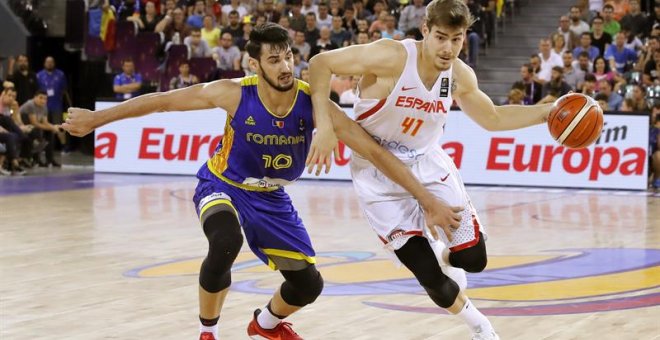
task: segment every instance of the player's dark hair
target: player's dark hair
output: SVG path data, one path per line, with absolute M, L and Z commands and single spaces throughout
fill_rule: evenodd
M 459 28 L 466 29 L 471 27 L 476 20 L 471 14 L 467 6 L 463 0 L 433 0 L 427 5 L 425 22 L 429 30 L 431 30 L 433 26 L 447 26 L 451 28 Z
M 291 42 L 287 30 L 278 24 L 268 22 L 262 25 L 255 27 L 250 34 L 249 40 L 245 47 L 250 57 L 260 60 L 262 45 L 266 44 L 270 45 L 271 51 L 277 52 L 288 49 Z

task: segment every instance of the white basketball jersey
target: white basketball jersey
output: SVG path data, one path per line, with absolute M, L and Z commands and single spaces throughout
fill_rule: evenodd
M 407 52 L 407 60 L 403 71 L 398 81 L 389 96 L 381 100 L 373 99 L 358 99 L 354 105 L 355 120 L 381 145 L 386 148 L 405 163 L 410 164 L 414 163 L 430 150 L 438 147 L 439 140 L 443 134 L 446 118 L 452 103 L 451 93 L 452 73 L 451 69 L 441 72 L 432 88 L 428 90 L 419 77 L 417 67 L 417 49 L 414 40 L 409 39 L 401 41 Z M 359 163 L 366 165 L 361 157 L 356 157 Z

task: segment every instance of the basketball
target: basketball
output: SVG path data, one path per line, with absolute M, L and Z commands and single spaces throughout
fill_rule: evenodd
M 603 127 L 604 119 L 602 110 L 595 100 L 583 94 L 575 93 L 571 93 L 563 96 L 555 101 L 548 117 L 548 126 L 551 136 L 562 145 L 571 148 L 584 148 L 594 143 L 600 135 Z

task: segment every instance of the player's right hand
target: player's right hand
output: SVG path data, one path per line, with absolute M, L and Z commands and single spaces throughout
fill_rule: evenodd
M 82 137 L 88 134 L 96 128 L 95 121 L 95 117 L 94 112 L 86 109 L 78 108 L 68 108 L 68 115 L 65 122 L 60 126 L 70 134 L 78 137 Z
M 461 219 L 460 212 L 464 211 L 464 207 L 456 206 L 453 207 L 436 198 L 433 203 L 424 206 L 424 213 L 427 227 L 434 240 L 439 240 L 438 227 L 443 230 L 449 241 L 453 239 L 452 232 L 460 227 Z

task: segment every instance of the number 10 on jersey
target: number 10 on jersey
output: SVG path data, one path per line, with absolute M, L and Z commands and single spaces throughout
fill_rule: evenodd
M 403 128 L 402 132 L 405 134 L 410 133 L 410 135 L 414 137 L 417 133 L 423 124 L 424 120 L 411 117 L 405 117 L 405 118 L 401 124 L 402 128 Z

